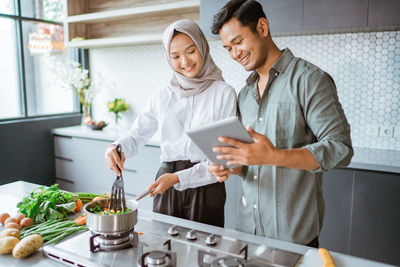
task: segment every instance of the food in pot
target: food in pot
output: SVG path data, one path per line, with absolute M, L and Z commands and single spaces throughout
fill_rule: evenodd
M 100 215 L 116 215 L 128 213 L 132 211 L 132 210 L 128 208 L 127 207 L 125 211 L 114 211 L 112 208 L 111 210 L 107 207 L 103 208 L 99 205 L 101 204 L 97 204 L 97 205 L 93 207 L 89 207 L 88 210 L 89 212 L 94 213 Z

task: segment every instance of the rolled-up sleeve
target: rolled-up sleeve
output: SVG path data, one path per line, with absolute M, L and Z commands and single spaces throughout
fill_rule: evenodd
M 354 152 L 352 146 L 350 134 L 350 127 L 338 98 L 335 85 L 333 79 L 326 73 L 320 70 L 315 69 L 311 70 L 305 69 L 305 73 L 303 82 L 303 109 L 306 122 L 317 139 L 317 142 L 305 146 L 312 154 L 320 167 L 312 172 L 324 171 L 341 166 L 346 166 L 349 164 Z
M 174 185 L 175 189 L 182 191 L 188 188 L 193 188 L 210 184 L 218 182 L 216 178 L 212 173 L 208 171 L 207 166 L 208 168 L 208 163 L 205 161 L 199 163 L 188 169 L 183 170 L 175 173 L 179 179 L 179 183 Z

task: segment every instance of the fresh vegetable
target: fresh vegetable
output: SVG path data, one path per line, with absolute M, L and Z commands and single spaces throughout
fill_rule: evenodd
M 20 224 L 21 228 L 23 228 L 31 226 L 34 224 L 32 219 L 30 218 L 25 218 L 21 220 Z
M 43 244 L 43 239 L 40 235 L 36 234 L 33 234 L 26 237 L 25 237 L 18 242 L 12 251 L 12 255 L 16 258 L 24 258 L 32 254 L 38 250 Z
M 8 225 L 7 224 L 12 222 L 14 223 L 17 223 L 18 225 L 18 220 L 12 217 L 10 217 L 6 219 L 4 223 L 4 225 Z
M 320 248 L 319 247 L 318 252 L 320 255 L 323 263 L 323 267 L 335 267 L 335 265 L 331 256 L 329 252 L 329 251 L 324 248 Z
M 19 230 L 10 228 L 8 229 L 3 230 L 0 234 L 0 238 L 8 236 L 12 236 L 18 238 L 19 238 L 20 234 Z
M 23 213 L 17 213 L 14 217 L 17 221 L 18 224 L 20 224 L 22 220 L 26 217 Z
M 47 188 L 42 186 L 34 190 L 26 197 L 24 197 L 22 201 L 17 204 L 19 211 L 34 221 L 34 223 L 38 223 L 53 219 L 61 219 L 66 217 L 68 212 L 73 212 L 76 208 L 76 204 L 74 200 L 74 194 L 59 190 L 57 183 Z
M 75 197 L 80 199 L 82 202 L 82 204 L 85 204 L 92 201 L 93 200 L 97 197 L 101 197 L 104 198 L 108 196 L 105 194 L 103 195 L 99 194 L 87 193 L 79 192 L 75 192 L 77 193 L 73 193 Z
M 4 225 L 5 224 L 5 220 L 11 216 L 7 213 L 3 213 L 1 214 L 0 215 L 0 223 Z
M 9 222 L 5 224 L 5 229 L 11 229 L 9 228 L 20 230 L 20 225 L 17 223 L 13 222 Z
M 73 220 L 79 225 L 85 225 L 86 223 L 86 214 L 85 214 L 81 216 L 80 216 Z
M 78 198 L 76 202 L 76 207 L 75 211 L 77 212 L 81 210 L 83 205 L 81 200 Z
M 79 225 L 75 222 L 70 220 L 50 220 L 45 222 L 29 227 L 23 229 L 20 234 L 22 239 L 23 238 L 32 234 L 39 234 L 43 239 L 46 245 L 51 243 L 55 243 L 59 241 L 63 238 L 77 231 L 83 230 L 87 230 L 87 227 Z
M 17 244 L 19 242 L 18 238 L 11 236 L 8 236 L 0 238 L 0 254 L 7 254 L 12 252 L 14 248 Z

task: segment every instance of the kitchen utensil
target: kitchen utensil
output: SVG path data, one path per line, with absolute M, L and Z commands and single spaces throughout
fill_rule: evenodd
M 117 235 L 129 231 L 133 229 L 137 222 L 138 207 L 139 205 L 137 201 L 133 200 L 127 200 L 127 206 L 131 211 L 124 213 L 116 215 L 102 215 L 93 213 L 89 211 L 89 208 L 94 207 L 98 204 L 103 208 L 108 207 L 109 205 L 110 199 L 101 199 L 103 200 L 88 202 L 84 207 L 84 211 L 86 214 L 86 224 L 89 229 L 90 230 L 95 233 L 102 234 Z
M 121 176 L 117 176 L 115 181 L 113 184 L 111 191 L 111 199 L 109 203 L 109 209 L 116 211 L 120 210 L 125 211 L 126 209 L 126 205 L 124 189 L 124 184 L 122 176 L 122 172 L 119 168 L 117 164 L 116 167 L 120 170 L 121 174 Z M 120 144 L 118 144 L 116 148 L 116 150 L 120 159 L 121 159 L 121 149 L 122 149 Z
M 147 190 L 140 194 L 134 199 L 137 201 L 138 201 L 145 197 L 154 191 L 154 189 L 150 189 L 152 190 Z

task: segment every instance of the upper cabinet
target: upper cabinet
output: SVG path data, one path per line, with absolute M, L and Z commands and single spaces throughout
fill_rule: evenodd
M 356 28 L 365 27 L 367 26 L 368 8 L 368 0 L 334 0 L 336 1 L 328 0 L 304 0 L 304 17 L 303 30 L 308 31 L 331 29 Z
M 308 33 L 340 30 L 341 31 L 348 29 L 372 29 L 377 26 L 400 26 L 400 0 L 293 0 L 286 0 L 282 1 L 270 0 L 258 0 L 262 5 L 270 24 L 270 30 L 272 35 L 284 35 Z M 202 29 L 207 37 L 215 37 L 210 30 L 214 15 L 229 1 L 225 0 L 201 0 L 200 9 L 200 25 Z
M 95 47 L 116 46 L 139 44 L 158 43 L 162 42 L 162 33 L 169 24 L 180 19 L 191 19 L 199 23 L 199 12 L 200 4 L 199 0 L 178 0 L 174 1 L 170 0 L 64 0 L 66 14 L 66 18 L 64 23 L 65 39 L 67 47 L 91 48 Z

